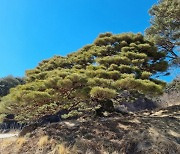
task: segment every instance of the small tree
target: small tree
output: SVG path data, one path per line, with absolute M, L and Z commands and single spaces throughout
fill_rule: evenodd
M 10 89 L 17 86 L 17 85 L 24 84 L 24 79 L 16 77 L 16 78 L 12 76 L 6 76 L 8 77 L 0 78 L 0 96 L 2 97 L 8 94 Z
M 7 97 L 3 98 L 4 106 L 4 110 L 8 110 L 10 112 L 15 112 L 20 120 L 31 120 L 36 119 L 46 114 L 53 114 L 60 110 L 65 109 L 69 110 L 71 115 L 74 114 L 81 114 L 85 111 L 94 111 L 100 108 L 104 111 L 113 111 L 113 104 L 111 100 L 119 93 L 123 90 L 132 90 L 140 92 L 138 93 L 157 95 L 161 93 L 164 85 L 164 83 L 158 80 L 152 79 L 150 77 L 158 72 L 166 71 L 168 65 L 165 59 L 165 52 L 159 52 L 152 42 L 150 42 L 144 38 L 141 34 L 130 34 L 132 33 L 114 35 L 110 33 L 106 33 L 104 34 L 100 34 L 93 44 L 84 47 L 78 51 L 70 54 L 66 57 L 56 56 L 48 60 L 42 61 L 37 68 L 26 72 L 27 80 L 26 84 L 11 90 L 11 92 Z

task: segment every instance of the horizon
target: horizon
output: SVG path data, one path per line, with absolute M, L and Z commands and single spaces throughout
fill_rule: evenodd
M 97 1 L 93 0 L 77 0 L 76 2 L 68 0 L 64 0 L 60 1 L 56 0 L 52 1 L 48 0 L 38 0 L 40 1 L 33 0 L 29 1 L 19 0 L 12 0 L 11 3 L 6 0 L 0 0 L 0 49 L 1 53 L 0 70 L 1 70 L 0 77 L 4 77 L 10 75 L 22 77 L 25 75 L 25 71 L 36 67 L 42 60 L 51 58 L 55 55 L 65 56 L 70 53 L 76 51 L 86 45 L 91 44 L 100 33 L 111 32 L 115 34 L 130 32 L 137 33 L 139 32 L 144 34 L 144 30 L 150 26 L 150 18 L 148 11 L 153 4 L 157 3 L 157 0 L 148 1 L 144 3 L 144 0 L 139 0 L 135 1 L 129 0 L 121 2 L 117 0 L 110 1 L 110 0 Z M 171 76 L 160 78 L 168 82 L 172 80 L 176 75 Z M 179 74 L 178 70 L 176 74 Z

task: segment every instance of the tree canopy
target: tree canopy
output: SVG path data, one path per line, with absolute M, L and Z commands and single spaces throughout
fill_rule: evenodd
M 20 84 L 24 84 L 24 80 L 21 78 L 10 76 L 6 76 L 8 77 L 0 78 L 0 97 L 2 97 L 8 94 L 10 89 L 14 87 L 15 87 Z
M 152 17 L 151 20 L 151 25 L 146 31 L 146 33 L 147 37 L 153 39 L 157 45 L 159 49 L 160 50 L 165 52 L 167 57 L 170 61 L 171 62 L 175 64 L 180 65 L 179 49 L 178 48 L 180 44 L 180 1 L 178 0 L 159 0 L 158 4 L 154 5 L 150 10 L 149 12 Z
M 111 33 L 105 33 L 99 35 L 93 43 L 82 48 L 76 52 L 70 54 L 65 57 L 57 56 L 47 60 L 43 60 L 35 69 L 26 71 L 26 84 L 18 86 L 10 90 L 10 94 L 2 99 L 0 106 L 2 112 L 11 113 L 15 113 L 17 119 L 22 120 L 33 120 L 48 114 L 53 114 L 63 109 L 66 109 L 70 111 L 69 115 L 81 114 L 85 111 L 93 111 L 100 107 L 105 106 L 113 107 L 109 100 L 115 98 L 117 94 L 122 92 L 124 90 L 133 90 L 145 94 L 157 95 L 161 93 L 165 84 L 164 82 L 151 78 L 155 73 L 166 71 L 168 64 L 165 60 L 166 54 L 162 51 L 158 51 L 154 44 L 146 39 L 140 34 L 136 34 L 128 33 L 115 35 Z

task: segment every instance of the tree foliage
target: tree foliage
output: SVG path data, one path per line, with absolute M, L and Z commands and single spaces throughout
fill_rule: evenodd
M 169 59 L 174 63 L 180 65 L 179 49 L 178 48 L 180 44 L 180 1 L 178 0 L 159 0 L 158 4 L 154 5 L 150 10 L 149 12 L 152 17 L 151 20 L 151 25 L 146 31 L 146 33 L 147 37 L 154 40 L 160 50 L 165 52 L 168 59 Z
M 6 76 L 8 77 L 0 78 L 0 97 L 2 97 L 8 94 L 10 89 L 17 86 L 17 85 L 24 84 L 24 79 L 16 77 L 10 76 Z
M 109 106 L 112 110 L 112 105 L 110 100 L 114 98 L 119 93 L 124 90 L 134 90 L 140 92 L 138 93 L 157 95 L 161 93 L 164 86 L 164 82 L 150 78 L 151 76 L 159 72 L 162 72 L 166 70 L 168 65 L 165 59 L 165 52 L 159 52 L 152 42 L 148 41 L 140 34 L 133 34 L 131 33 L 114 35 L 110 33 L 99 34 L 97 39 L 91 44 L 84 47 L 76 52 L 70 54 L 65 57 L 57 56 L 47 60 L 43 60 L 35 69 L 26 71 L 26 75 L 27 83 L 12 89 L 9 95 L 3 98 L 0 108 L 1 108 L 1 112 L 12 112 L 16 114 L 16 118 L 20 120 L 33 120 L 48 114 L 53 114 L 63 109 L 67 109 L 72 113 L 76 113 L 80 114 L 87 110 L 93 111 L 101 106 Z

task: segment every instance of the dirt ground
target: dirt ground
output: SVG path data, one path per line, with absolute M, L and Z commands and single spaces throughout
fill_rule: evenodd
M 75 154 L 75 153 L 82 154 L 125 154 L 180 154 L 180 106 L 176 105 L 164 109 L 153 111 L 145 111 L 124 116 L 120 114 L 112 114 L 107 117 L 91 118 L 81 118 L 77 120 L 71 120 L 57 123 L 53 123 L 45 126 L 44 127 L 40 127 L 29 133 L 24 136 L 16 138 L 11 138 L 0 141 L 0 154 L 66 154 L 70 153 Z

